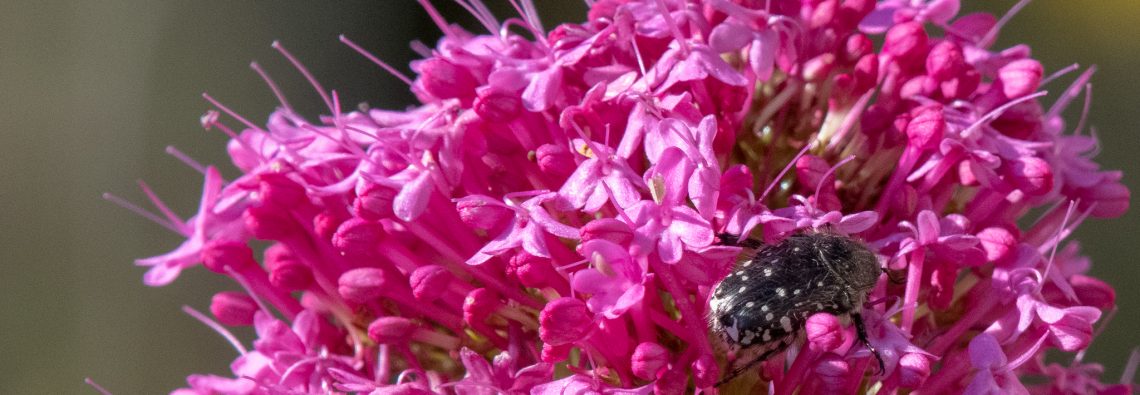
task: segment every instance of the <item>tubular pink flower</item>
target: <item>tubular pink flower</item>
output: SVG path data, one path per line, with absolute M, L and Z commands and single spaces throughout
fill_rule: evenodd
M 225 325 L 236 326 L 245 326 L 252 325 L 254 320 L 254 313 L 259 309 L 254 300 L 244 293 L 232 291 L 216 293 L 211 300 L 210 311 L 217 318 L 219 322 Z
M 660 371 L 667 366 L 670 360 L 669 350 L 658 344 L 650 342 L 640 343 L 635 349 L 631 357 L 631 366 L 634 374 L 641 379 L 650 380 L 655 379 Z
M 592 0 L 585 22 L 545 29 L 531 0 L 508 1 L 519 15 L 500 21 L 481 0 L 456 3 L 470 12 L 486 33 L 467 31 L 444 20 L 431 1 L 419 0 L 444 35 L 434 46 L 418 45 L 413 77 L 404 76 L 364 48 L 341 36 L 342 42 L 407 84 L 419 103 L 405 110 L 345 109 L 296 56 L 274 43 L 328 107 L 326 113 L 305 118 L 258 65 L 251 65 L 282 103 L 261 125 L 205 94 L 204 128 L 228 135 L 227 151 L 241 175 L 231 181 L 176 150 L 168 151 L 205 175 L 198 211 L 185 221 L 140 183 L 155 213 L 108 194 L 106 198 L 184 236 L 186 241 L 170 252 L 136 262 L 148 268 L 143 283 L 164 286 L 198 263 L 237 282 L 246 291 L 218 293 L 209 307 L 221 324 L 199 317 L 232 340 L 222 325 L 253 325 L 256 333 L 252 349 L 237 342 L 232 378 L 212 375 L 189 376 L 183 393 L 849 393 L 872 387 L 881 393 L 1118 392 L 1129 387 L 1101 384 L 1097 366 L 1079 360 L 1116 302 L 1112 286 L 1088 275 L 1090 263 L 1069 238 L 1084 219 L 1120 217 L 1131 205 L 1121 174 L 1093 161 L 1098 142 L 1087 132 L 1092 69 L 1050 71 L 1031 56 L 1028 45 L 992 49 L 1003 24 L 1027 2 L 1020 2 L 1002 19 L 988 14 L 959 15 L 960 0 Z M 757 242 L 773 243 L 802 232 L 838 233 L 864 243 L 887 272 L 848 308 L 796 304 L 756 316 L 798 314 L 786 350 L 712 388 L 759 349 L 785 350 L 770 339 L 740 345 L 740 332 L 709 334 L 710 299 L 720 280 L 755 264 Z M 1077 352 L 1073 363 L 1044 365 L 1041 356 L 1048 351 Z M 1080 119 L 1071 125 L 1061 116 L 1077 98 L 1084 96 Z M 775 300 L 744 302 L 740 309 L 776 308 Z M 1028 374 L 1047 379 L 1039 385 L 1021 383 Z
M 548 303 L 540 314 L 540 336 L 544 342 L 555 346 L 582 341 L 591 329 L 593 320 L 592 316 L 584 303 L 575 298 L 564 297 Z

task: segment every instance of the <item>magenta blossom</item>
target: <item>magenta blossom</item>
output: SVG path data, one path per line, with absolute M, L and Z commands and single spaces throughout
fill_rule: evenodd
M 1120 217 L 1131 198 L 1117 171 L 1104 170 L 1093 160 L 1098 140 L 1083 131 L 1084 118 L 1070 128 L 1060 114 L 1088 88 L 1092 70 L 1073 77 L 1044 68 L 1024 46 L 991 48 L 1006 19 L 987 14 L 959 15 L 959 0 L 594 0 L 583 22 L 544 29 L 532 0 L 510 1 L 519 15 L 499 21 L 480 0 L 459 1 L 483 26 L 475 33 L 445 22 L 429 0 L 420 2 L 445 35 L 410 66 L 416 75 L 406 78 L 345 37 L 340 40 L 408 83 L 420 103 L 404 111 L 349 110 L 278 43 L 274 47 L 305 74 L 328 107 L 327 113 L 307 120 L 284 102 L 261 126 L 214 100 L 202 123 L 231 137 L 227 149 L 241 176 L 231 181 L 179 154 L 206 178 L 199 210 L 188 222 L 177 217 L 147 190 L 162 216 L 125 204 L 187 238 L 170 253 L 142 260 L 146 285 L 165 286 L 196 264 L 233 279 L 242 290 L 218 293 L 208 302 L 215 319 L 191 313 L 223 335 L 238 350 L 230 376 L 190 375 L 180 394 L 475 394 L 890 393 L 1124 393 L 1133 385 L 1101 383 L 1099 366 L 1080 360 L 1116 302 L 1112 286 L 1087 274 L 1090 263 L 1068 237 L 1086 219 Z M 710 291 L 738 265 L 763 264 L 743 256 L 755 242 L 774 243 L 799 232 L 835 232 L 863 241 L 885 269 L 861 310 L 866 336 L 832 314 L 811 314 L 795 342 L 720 386 L 714 385 L 757 353 L 722 346 L 708 324 Z M 225 327 L 251 325 L 257 334 L 249 349 Z M 1060 362 L 1046 364 L 1042 356 L 1051 349 Z

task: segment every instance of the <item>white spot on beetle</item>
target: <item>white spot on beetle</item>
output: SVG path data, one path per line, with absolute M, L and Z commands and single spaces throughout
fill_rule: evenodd
M 793 331 L 792 330 L 791 321 L 789 317 L 785 316 L 780 318 L 780 324 L 784 331 L 789 333 Z

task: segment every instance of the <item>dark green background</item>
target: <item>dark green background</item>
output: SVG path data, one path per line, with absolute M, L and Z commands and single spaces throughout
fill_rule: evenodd
M 294 105 L 309 115 L 324 109 L 302 78 L 268 46 L 276 38 L 307 64 L 326 87 L 338 90 L 344 103 L 367 101 L 375 107 L 399 108 L 411 102 L 403 85 L 335 40 L 342 32 L 406 72 L 413 38 L 433 44 L 439 33 L 413 1 L 263 2 L 207 1 L 3 1 L 0 7 L 0 207 L 0 393 L 93 393 L 81 380 L 89 376 L 117 394 L 163 393 L 184 384 L 185 375 L 194 372 L 228 373 L 228 363 L 237 355 L 221 338 L 179 310 L 183 303 L 206 311 L 211 293 L 235 286 L 199 268 L 186 272 L 175 284 L 154 290 L 141 284 L 142 269 L 132 266 L 133 259 L 167 251 L 181 241 L 174 234 L 99 199 L 108 190 L 138 202 L 145 201 L 133 182 L 144 178 L 183 216 L 195 211 L 201 179 L 162 150 L 172 144 L 205 163 L 226 163 L 225 174 L 235 176 L 224 154 L 224 136 L 200 130 L 197 119 L 208 106 L 198 96 L 204 90 L 253 119 L 264 119 L 276 101 L 247 64 L 256 58 L 270 71 Z M 1137 190 L 1140 94 L 1134 74 L 1140 65 L 1140 3 L 1133 0 L 1082 0 L 1031 3 L 1005 30 L 1000 44 L 1028 42 L 1050 71 L 1073 62 L 1098 65 L 1091 121 L 1105 144 L 1099 163 L 1126 171 L 1126 184 Z M 1140 242 L 1137 209 L 1120 220 L 1087 222 L 1076 235 L 1094 261 L 1094 274 L 1116 285 L 1121 312 L 1092 347 L 1088 358 L 1106 363 L 1110 380 L 1115 381 L 1140 328 Z M 539 1 L 549 28 L 555 20 L 582 20 L 582 1 Z M 1005 10 L 1013 1 L 978 1 L 990 10 Z M 469 23 L 471 19 L 449 9 L 453 19 Z

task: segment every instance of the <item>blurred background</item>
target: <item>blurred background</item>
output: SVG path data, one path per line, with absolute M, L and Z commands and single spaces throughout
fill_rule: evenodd
M 0 232 L 0 394 L 45 393 L 95 393 L 82 382 L 87 376 L 117 394 L 165 393 L 184 384 L 187 373 L 229 373 L 228 364 L 237 354 L 223 339 L 179 310 L 183 304 L 207 312 L 210 294 L 236 286 L 200 268 L 184 272 L 176 283 L 159 289 L 142 285 L 143 269 L 133 266 L 134 259 L 166 252 L 181 242 L 179 237 L 100 198 L 107 191 L 144 204 L 145 200 L 134 181 L 145 179 L 180 216 L 195 212 L 201 180 L 198 174 L 163 152 L 171 144 L 203 163 L 220 164 L 231 180 L 236 173 L 224 153 L 225 136 L 200 129 L 197 119 L 208 107 L 199 94 L 207 92 L 252 120 L 264 120 L 277 101 L 248 64 L 256 59 L 274 78 L 300 113 L 314 115 L 326 110 L 306 81 L 268 45 L 278 39 L 307 65 L 326 88 L 338 90 L 343 103 L 368 102 L 372 107 L 401 108 L 413 102 L 405 86 L 336 40 L 342 33 L 407 73 L 412 39 L 434 44 L 440 33 L 414 1 L 263 2 L 146 0 L 50 1 L 4 0 L 0 9 Z M 1028 42 L 1049 73 L 1074 62 L 1097 65 L 1091 120 L 1104 144 L 1098 160 L 1105 168 L 1124 169 L 1128 187 L 1140 192 L 1140 121 L 1140 87 L 1134 71 L 1140 69 L 1140 6 L 1136 0 L 1037 1 L 1023 10 L 1004 30 L 998 46 Z M 1085 357 L 1106 364 L 1106 381 L 1118 380 L 1129 350 L 1140 343 L 1140 210 L 1135 208 L 1122 219 L 1085 222 L 1076 236 L 1094 263 L 1092 273 L 1116 286 L 1121 311 Z M 581 21 L 585 15 L 582 1 L 538 1 L 548 28 L 558 21 Z M 966 8 L 1001 13 L 1015 1 L 974 1 Z M 473 26 L 471 18 L 438 0 L 450 20 Z M 503 15 L 510 15 L 503 1 L 488 0 Z

